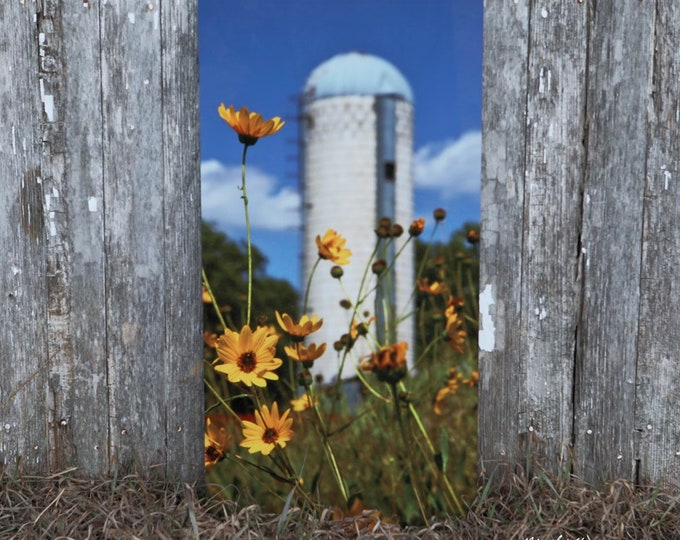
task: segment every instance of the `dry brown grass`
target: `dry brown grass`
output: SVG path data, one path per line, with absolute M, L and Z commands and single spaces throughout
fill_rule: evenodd
M 572 482 L 559 485 L 542 474 L 528 481 L 517 476 L 503 493 L 490 494 L 482 490 L 465 518 L 434 519 L 428 526 L 402 528 L 366 513 L 357 517 L 333 520 L 333 511 L 314 512 L 293 508 L 283 516 L 264 514 L 255 506 L 237 508 L 233 503 L 215 498 L 201 500 L 190 486 L 175 486 L 130 475 L 116 479 L 88 480 L 72 476 L 73 471 L 66 471 L 59 474 L 13 478 L 7 474 L 0 475 L 0 538 L 32 539 L 37 538 L 148 538 L 253 539 L 257 538 L 310 539 L 374 538 L 397 539 L 415 538 L 434 539 L 574 539 L 578 538 L 633 539 L 680 539 L 680 495 L 672 489 L 636 488 L 624 481 L 617 481 L 600 490 L 589 489 Z

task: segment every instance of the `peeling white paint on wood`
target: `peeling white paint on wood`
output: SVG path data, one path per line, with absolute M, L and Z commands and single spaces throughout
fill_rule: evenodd
M 88 210 L 91 212 L 97 212 L 98 206 L 98 202 L 96 197 L 88 197 Z
M 43 103 L 45 113 L 47 117 L 48 122 L 54 122 L 54 96 L 49 94 L 45 93 L 44 81 L 41 77 L 39 84 L 40 84 L 40 93 L 41 99 Z
M 480 349 L 489 352 L 493 352 L 495 347 L 495 327 L 493 319 L 491 316 L 491 305 L 495 305 L 495 300 L 493 296 L 493 288 L 491 284 L 487 284 L 479 296 L 480 323 L 480 327 L 478 339 Z

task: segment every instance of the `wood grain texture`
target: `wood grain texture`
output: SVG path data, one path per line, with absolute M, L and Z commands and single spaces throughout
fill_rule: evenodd
M 641 247 L 645 166 L 647 108 L 654 31 L 653 27 L 654 7 L 652 3 L 625 2 L 621 3 L 598 2 L 591 5 L 587 98 L 588 138 L 586 172 L 583 188 L 583 216 L 581 236 L 581 309 L 576 347 L 574 425 L 575 473 L 587 481 L 596 483 L 613 478 L 635 479 L 634 440 L 635 375 L 637 351 Z
M 680 290 L 678 282 L 678 271 L 680 264 L 680 111 L 680 5 L 673 2 L 658 2 L 654 24 L 654 49 L 652 83 L 647 105 L 647 146 L 644 211 L 637 376 L 637 395 L 635 417 L 635 428 L 640 437 L 637 457 L 640 462 L 639 476 L 643 479 L 652 478 L 674 478 L 676 482 L 680 480 L 680 399 L 678 391 L 680 384 Z
M 490 476 L 502 450 L 512 463 L 530 466 L 536 461 L 554 472 L 572 473 L 592 484 L 615 478 L 638 480 L 678 479 L 680 429 L 673 419 L 680 415 L 680 402 L 677 398 L 679 334 L 677 309 L 669 308 L 679 302 L 674 270 L 679 263 L 680 227 L 675 179 L 678 167 L 680 8 L 664 2 L 519 2 L 485 3 L 482 219 L 480 370 L 480 457 L 483 475 Z M 513 191 L 503 179 L 513 178 Z M 485 336 L 489 319 L 493 332 Z
M 30 263 L 37 282 L 35 304 L 43 310 L 31 323 L 44 328 L 41 354 L 31 355 L 37 365 L 48 364 L 43 377 L 8 400 L 11 407 L 25 396 L 39 411 L 40 438 L 48 449 L 41 457 L 39 467 L 51 470 L 74 466 L 88 476 L 111 474 L 131 467 L 189 481 L 199 480 L 202 474 L 203 405 L 200 330 L 200 194 L 198 140 L 197 26 L 195 2 L 166 5 L 136 1 L 69 3 L 46 0 L 24 6 L 18 3 L 3 8 L 14 17 L 25 16 L 28 30 L 16 39 L 16 46 L 27 54 L 20 69 L 32 75 L 32 98 L 38 102 L 24 114 L 24 123 L 40 134 L 37 156 L 42 174 L 39 195 L 30 198 L 38 201 L 41 226 L 31 231 L 32 243 L 15 234 L 0 234 L 1 241 L 40 247 Z M 13 438 L 11 451 L 1 450 L 4 465 L 26 455 L 28 446 L 23 440 Z M 1 351 L 3 366 L 17 361 L 22 350 Z M 9 392 L 18 387 L 27 374 L 20 373 L 6 385 Z M 28 89 L 4 89 L 0 99 L 27 93 Z M 32 330 L 30 346 L 40 346 L 39 331 Z M 10 326 L 10 335 L 18 335 L 25 320 Z M 0 409 L 1 421 L 11 415 Z M 3 157 L 0 168 L 12 162 Z
M 47 323 L 46 242 L 43 212 L 43 192 L 40 156 L 40 138 L 39 123 L 42 113 L 37 65 L 38 53 L 38 38 L 33 11 L 30 6 L 4 3 L 0 8 L 0 62 L 4 68 L 0 72 L 0 112 L 3 128 L 0 132 L 0 252 L 2 259 L 0 274 L 0 352 L 0 464 L 20 464 L 28 468 L 39 468 L 49 461 L 50 452 L 46 440 L 48 430 L 46 405 L 44 395 L 47 386 L 49 366 Z
M 585 78 L 587 58 L 587 10 L 576 2 L 547 3 L 534 2 L 530 14 L 528 77 L 526 92 L 525 163 L 521 283 L 519 287 L 521 295 L 519 330 L 520 385 L 519 434 L 522 454 L 543 463 L 551 463 L 553 472 L 569 473 L 571 455 L 573 411 L 574 336 L 577 322 L 578 281 L 577 270 L 579 230 L 581 217 L 580 194 L 585 156 L 583 140 L 586 110 L 585 88 L 581 83 Z
M 504 473 L 506 465 L 512 468 L 522 459 L 517 442 L 520 401 L 520 334 L 513 328 L 520 314 L 521 299 L 516 277 L 522 274 L 521 246 L 524 224 L 523 220 L 525 153 L 526 100 L 529 27 L 528 3 L 485 2 L 484 31 L 482 192 L 481 252 L 479 361 L 480 381 L 479 428 L 480 473 L 484 476 Z

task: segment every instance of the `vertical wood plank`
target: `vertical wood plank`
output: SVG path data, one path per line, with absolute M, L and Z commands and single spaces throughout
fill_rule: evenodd
M 47 112 L 41 103 L 38 75 L 38 38 L 33 6 L 3 3 L 0 7 L 0 95 L 0 115 L 3 128 L 0 132 L 0 251 L 3 263 L 0 268 L 0 370 L 0 465 L 38 470 L 49 466 L 50 454 L 47 442 L 50 430 L 46 418 L 44 390 L 46 386 L 49 366 L 47 335 L 47 299 L 42 175 L 40 169 L 40 140 L 39 121 Z
M 0 5 L 0 59 L 7 68 L 0 73 L 0 110 L 7 129 L 0 133 L 0 248 L 7 257 L 6 269 L 0 274 L 0 314 L 6 322 L 0 330 L 0 464 L 35 471 L 75 467 L 86 476 L 99 476 L 133 467 L 144 474 L 154 471 L 168 479 L 192 482 L 201 480 L 203 415 L 200 279 L 200 211 L 196 3 L 161 3 L 126 1 L 65 4 L 56 0 Z
M 161 42 L 159 9 L 151 3 L 126 0 L 100 4 L 103 124 L 105 252 L 108 376 L 110 404 L 110 439 L 111 465 L 112 469 L 134 467 L 142 470 L 165 463 L 164 377 L 166 368 L 164 325 L 167 285 L 164 280 L 163 200 L 164 168 L 163 156 L 162 83 L 159 51 Z
M 508 469 L 512 470 L 521 458 L 517 444 L 520 374 L 523 370 L 518 331 L 514 331 L 512 323 L 520 316 L 521 300 L 516 278 L 522 273 L 521 246 L 523 225 L 526 111 L 525 110 L 527 81 L 529 0 L 515 2 L 484 2 L 484 21 L 483 111 L 482 116 L 483 133 L 481 211 L 481 235 L 479 367 L 480 374 L 479 433 L 480 472 L 482 476 L 502 476 Z
M 41 93 L 49 97 L 50 113 L 44 115 L 42 125 L 42 169 L 44 178 L 47 249 L 48 319 L 50 368 L 48 401 L 49 445 L 53 452 L 51 468 L 57 470 L 77 466 L 84 474 L 95 475 L 105 470 L 108 462 L 108 403 L 106 369 L 104 291 L 103 200 L 101 102 L 98 8 L 93 4 L 87 8 L 73 3 L 65 5 L 55 0 L 44 0 L 36 7 L 40 63 L 39 70 Z
M 642 224 L 642 204 L 644 196 L 647 98 L 650 81 L 650 61 L 652 52 L 654 6 L 649 3 L 611 3 L 593 3 L 589 57 L 588 90 L 588 157 L 583 209 L 582 252 L 583 297 L 578 336 L 575 378 L 575 416 L 576 474 L 589 482 L 598 483 L 606 478 L 635 478 L 633 449 L 635 388 Z
M 570 472 L 572 447 L 574 345 L 577 315 L 579 304 L 578 248 L 580 220 L 580 193 L 584 175 L 585 79 L 587 56 L 587 6 L 576 2 L 536 1 L 530 12 L 529 58 L 527 88 L 526 159 L 523 231 L 522 258 L 519 354 L 524 368 L 520 375 L 519 438 L 524 453 L 554 472 Z
M 652 84 L 647 111 L 648 116 L 646 177 L 640 306 L 637 378 L 638 389 L 636 402 L 635 429 L 640 435 L 640 448 L 636 457 L 640 460 L 639 481 L 680 479 L 680 426 L 677 421 L 680 416 L 680 362 L 678 356 L 680 349 L 680 290 L 677 277 L 680 266 L 680 147 L 680 5 L 674 2 L 658 2 L 654 27 L 654 47 Z
M 166 336 L 165 410 L 168 477 L 199 478 L 203 473 L 203 369 L 201 329 L 202 314 L 200 269 L 201 265 L 200 171 L 198 69 L 197 0 L 185 3 L 164 3 L 161 15 L 162 75 L 163 161 L 165 173 L 164 194 L 164 241 L 166 299 L 164 319 Z M 189 233 L 180 235 L 174 233 L 178 224 Z

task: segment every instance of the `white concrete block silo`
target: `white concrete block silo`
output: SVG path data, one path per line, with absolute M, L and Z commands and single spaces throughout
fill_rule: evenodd
M 334 56 L 314 69 L 307 80 L 301 102 L 301 157 L 303 206 L 303 288 L 317 258 L 315 238 L 331 227 L 347 239 L 347 246 L 353 253 L 350 264 L 344 267 L 343 281 L 352 302 L 359 288 L 365 268 L 370 261 L 376 239 L 374 230 L 381 217 L 389 217 L 407 230 L 413 218 L 413 97 L 409 83 L 392 64 L 374 55 L 353 52 Z M 315 363 L 313 372 L 323 375 L 325 381 L 332 381 L 338 375 L 338 360 L 332 344 L 348 331 L 351 313 L 338 305 L 347 295 L 329 273 L 331 263 L 325 263 L 317 270 L 309 295 L 308 312 L 324 318 L 324 325 L 314 336 L 313 342 L 328 342 L 328 352 Z M 398 314 L 410 311 L 414 274 L 413 249 L 410 243 L 396 265 L 391 299 Z M 411 350 L 415 345 L 413 320 L 409 319 L 398 326 L 396 340 L 408 342 Z M 363 345 L 354 351 L 354 360 L 343 369 L 342 378 L 353 377 L 357 357 L 371 351 Z M 376 315 L 374 294 L 361 308 Z M 396 243 L 396 250 L 405 242 L 408 235 L 407 231 Z

